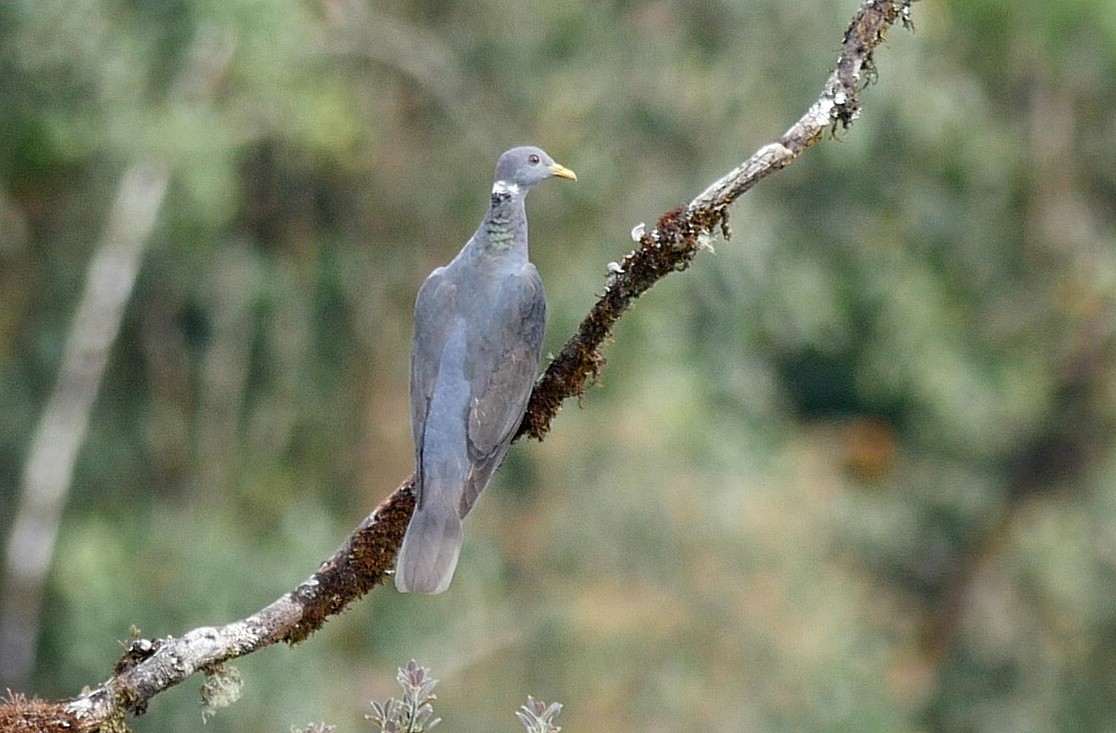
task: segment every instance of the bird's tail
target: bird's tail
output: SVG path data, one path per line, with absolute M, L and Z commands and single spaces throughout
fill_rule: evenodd
M 449 587 L 457 564 L 463 540 L 462 522 L 452 507 L 429 506 L 421 509 L 416 508 L 405 535 L 396 563 L 395 583 L 398 590 L 402 592 L 416 591 L 427 593 L 441 593 Z

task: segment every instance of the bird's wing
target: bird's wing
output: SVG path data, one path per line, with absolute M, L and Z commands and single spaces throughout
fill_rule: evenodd
M 422 285 L 416 298 L 412 350 L 410 395 L 412 431 L 416 455 L 417 486 L 421 486 L 423 436 L 432 398 L 436 387 L 444 349 L 455 320 L 452 316 L 456 310 L 455 303 L 457 288 L 444 267 L 439 267 L 430 274 Z
M 462 499 L 460 516 L 465 515 L 499 463 L 522 419 L 538 369 L 545 325 L 545 301 L 540 277 L 534 266 L 529 264 L 522 272 L 507 277 L 502 284 L 498 312 L 504 314 L 499 321 L 482 324 L 483 335 L 476 339 L 471 356 L 471 405 L 468 417 L 468 444 L 473 469 Z

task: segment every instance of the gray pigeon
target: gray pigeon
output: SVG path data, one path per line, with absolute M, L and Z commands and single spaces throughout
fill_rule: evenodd
M 435 269 L 420 288 L 416 301 L 411 374 L 411 416 L 416 455 L 416 506 L 397 559 L 395 581 L 398 590 L 439 593 L 449 588 L 463 542 L 462 521 L 501 462 L 522 419 L 540 363 L 546 308 L 540 276 L 528 259 L 525 195 L 535 184 L 554 176 L 576 181 L 576 175 L 537 147 L 517 147 L 504 152 L 498 160 L 489 210 L 475 233 L 449 265 Z

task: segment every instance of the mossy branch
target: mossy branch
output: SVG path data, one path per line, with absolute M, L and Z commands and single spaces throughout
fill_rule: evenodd
M 663 215 L 652 229 L 638 233 L 638 247 L 610 269 L 603 294 L 537 383 L 517 438 L 526 435 L 542 440 L 565 399 L 582 395 L 604 366 L 602 348 L 617 321 L 635 300 L 666 275 L 686 269 L 696 255 L 718 235 L 729 238 L 728 209 L 735 200 L 767 176 L 790 165 L 803 151 L 831 132 L 849 127 L 859 112 L 859 92 L 874 76 L 873 53 L 895 22 L 910 26 L 910 0 L 865 0 L 845 34 L 837 65 L 816 102 L 780 139 L 761 148 L 686 205 Z M 178 638 L 134 641 L 118 663 L 113 678 L 71 700 L 50 704 L 46 710 L 19 697 L 0 702 L 0 733 L 21 730 L 19 719 L 32 711 L 42 730 L 91 731 L 125 715 L 142 713 L 151 698 L 198 672 L 281 641 L 293 644 L 304 640 L 329 619 L 389 576 L 414 506 L 413 477 L 407 479 L 353 531 L 337 551 L 298 587 L 251 616 L 220 627 L 197 628 Z

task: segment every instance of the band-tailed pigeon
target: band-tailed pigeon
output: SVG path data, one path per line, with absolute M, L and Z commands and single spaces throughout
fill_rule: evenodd
M 395 582 L 399 591 L 443 592 L 451 582 L 463 540 L 462 521 L 500 463 L 522 419 L 540 362 L 546 307 L 539 273 L 528 260 L 525 196 L 532 186 L 553 176 L 576 180 L 575 174 L 537 147 L 517 147 L 504 152 L 498 160 L 489 210 L 474 234 L 450 264 L 436 269 L 421 286 L 416 300 L 411 373 L 411 415 L 416 454 L 416 505 L 397 560 Z

